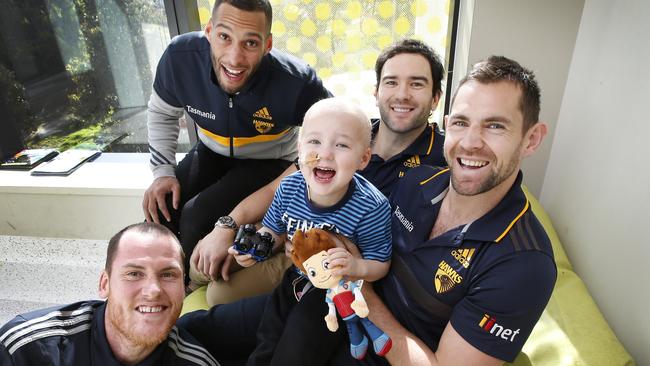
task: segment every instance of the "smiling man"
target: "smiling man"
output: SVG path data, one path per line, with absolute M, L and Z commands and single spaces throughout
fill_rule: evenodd
M 216 360 L 186 332 L 174 326 L 181 310 L 184 293 L 182 258 L 183 252 L 175 236 L 163 226 L 151 223 L 141 223 L 127 227 L 115 235 L 109 242 L 105 267 L 100 276 L 99 293 L 106 301 L 84 301 L 58 307 L 40 310 L 18 316 L 0 329 L 0 365 L 217 365 Z
M 364 286 L 364 294 L 370 310 L 370 318 L 393 339 L 393 349 L 385 356 L 389 363 L 397 365 L 497 365 L 513 361 L 522 348 L 550 298 L 556 278 L 556 269 L 550 242 L 543 228 L 532 212 L 521 186 L 522 174 L 520 167 L 522 160 L 534 154 L 546 136 L 547 126 L 539 121 L 540 89 L 532 72 L 506 57 L 493 56 L 476 64 L 459 84 L 445 123 L 444 153 L 450 168 L 442 169 L 422 166 L 411 170 L 401 180 L 391 195 L 393 248 L 392 265 L 387 277 L 371 286 Z M 342 348 L 335 365 L 357 364 Z M 385 360 L 370 355 L 365 364 L 385 364 Z
M 190 255 L 197 242 L 215 227 L 234 228 L 235 224 L 231 217 L 223 217 L 241 200 L 282 173 L 297 156 L 297 133 L 307 109 L 318 100 L 331 96 L 311 67 L 296 58 L 272 48 L 272 9 L 268 0 L 217 0 L 204 32 L 191 32 L 174 38 L 159 61 L 148 109 L 148 136 L 154 180 L 145 193 L 142 205 L 146 220 L 162 223 L 178 235 L 185 252 Z M 175 155 L 179 126 L 178 119 L 184 114 L 196 123 L 199 141 L 176 167 Z

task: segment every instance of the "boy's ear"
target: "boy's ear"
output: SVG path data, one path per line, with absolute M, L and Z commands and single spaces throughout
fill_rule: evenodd
M 364 152 L 362 157 L 360 163 L 358 170 L 362 170 L 366 168 L 370 160 L 371 156 L 371 148 L 369 147 L 367 147 Z

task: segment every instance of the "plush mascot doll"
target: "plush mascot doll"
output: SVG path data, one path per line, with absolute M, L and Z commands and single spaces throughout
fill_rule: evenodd
M 373 342 L 373 349 L 377 355 L 383 356 L 390 350 L 392 343 L 391 338 L 367 318 L 369 311 L 368 307 L 361 293 L 360 288 L 362 281 L 349 281 L 339 276 L 335 277 L 331 275 L 332 270 L 329 266 L 327 250 L 336 247 L 328 231 L 315 228 L 303 233 L 300 229 L 296 231 L 292 239 L 293 248 L 292 257 L 294 264 L 306 274 L 315 288 L 327 289 L 326 300 L 329 310 L 325 318 L 328 329 L 333 332 L 338 329 L 338 323 L 335 308 L 346 324 L 350 340 L 350 350 L 353 357 L 360 360 L 364 358 L 368 347 L 368 339 L 361 328 L 363 328 Z

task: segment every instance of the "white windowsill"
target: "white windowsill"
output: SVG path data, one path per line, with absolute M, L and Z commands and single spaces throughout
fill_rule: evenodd
M 106 239 L 126 225 L 143 220 L 141 202 L 143 194 L 153 179 L 148 163 L 149 153 L 104 153 L 94 161 L 86 163 L 67 177 L 41 176 L 31 176 L 29 171 L 18 171 L 0 170 L 0 235 L 11 235 L 91 239 Z M 184 154 L 177 154 L 177 160 L 183 159 Z
M 106 195 L 121 194 L 126 195 L 137 194 L 141 195 L 152 181 L 152 175 L 148 166 L 149 154 L 141 153 L 104 153 L 94 161 L 86 163 L 68 176 L 63 177 L 55 176 L 31 176 L 28 171 L 20 171 L 0 170 L 0 193 L 70 194 L 89 194 Z

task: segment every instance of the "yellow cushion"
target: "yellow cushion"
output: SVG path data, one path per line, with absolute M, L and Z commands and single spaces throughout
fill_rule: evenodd
M 542 366 L 575 365 L 603 366 L 634 365 L 634 361 L 618 340 L 589 294 L 583 282 L 573 270 L 550 219 L 538 201 L 527 189 L 523 187 L 530 202 L 533 211 L 544 227 L 551 241 L 558 269 L 558 278 L 548 305 L 523 348 L 522 352 L 512 364 L 519 366 L 528 365 Z
M 207 286 L 204 286 L 194 291 L 185 298 L 183 302 L 183 308 L 182 306 L 181 316 L 186 313 L 191 312 L 197 310 L 203 309 L 207 310 L 209 307 L 207 302 L 206 297 Z
M 589 294 L 583 282 L 574 272 L 550 219 L 538 201 L 527 189 L 523 187 L 530 202 L 533 211 L 544 227 L 551 241 L 558 270 L 558 278 L 548 305 L 516 360 L 512 364 L 518 366 L 530 365 L 541 366 L 584 365 L 599 366 L 635 365 L 634 361 L 618 340 Z M 185 298 L 181 314 L 200 309 L 208 309 L 205 295 L 207 287 L 203 286 Z

